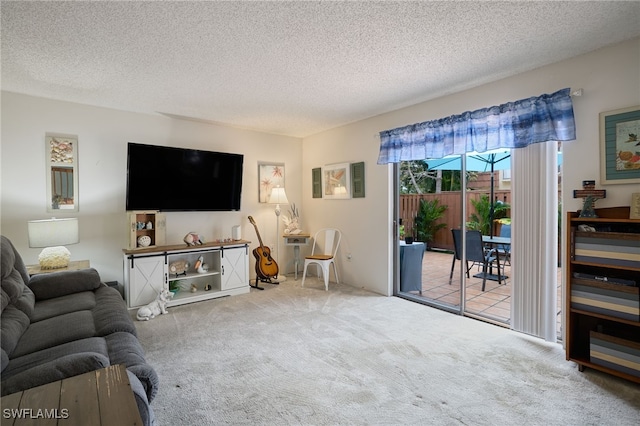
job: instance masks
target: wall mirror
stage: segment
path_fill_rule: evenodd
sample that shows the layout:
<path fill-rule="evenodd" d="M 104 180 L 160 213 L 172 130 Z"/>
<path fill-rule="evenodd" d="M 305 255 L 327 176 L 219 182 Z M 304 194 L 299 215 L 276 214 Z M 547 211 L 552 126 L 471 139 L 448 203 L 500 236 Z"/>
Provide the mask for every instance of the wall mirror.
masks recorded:
<path fill-rule="evenodd" d="M 47 134 L 45 138 L 46 162 L 47 192 L 47 212 L 78 211 L 78 143 L 77 136 Z"/>

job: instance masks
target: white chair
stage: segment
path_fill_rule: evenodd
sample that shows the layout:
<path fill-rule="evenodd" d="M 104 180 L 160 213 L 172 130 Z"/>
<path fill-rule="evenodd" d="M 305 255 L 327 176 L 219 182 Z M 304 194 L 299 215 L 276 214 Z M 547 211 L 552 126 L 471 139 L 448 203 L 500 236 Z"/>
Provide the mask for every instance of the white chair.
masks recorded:
<path fill-rule="evenodd" d="M 341 239 L 341 233 L 338 229 L 328 228 L 319 230 L 315 235 L 311 255 L 305 257 L 304 269 L 303 271 L 302 286 L 304 286 L 308 266 L 314 264 L 322 269 L 322 275 L 324 279 L 325 289 L 328 292 L 329 272 L 329 268 L 332 264 L 336 283 L 340 283 L 339 282 L 335 261 L 335 257 L 339 247 Z"/>

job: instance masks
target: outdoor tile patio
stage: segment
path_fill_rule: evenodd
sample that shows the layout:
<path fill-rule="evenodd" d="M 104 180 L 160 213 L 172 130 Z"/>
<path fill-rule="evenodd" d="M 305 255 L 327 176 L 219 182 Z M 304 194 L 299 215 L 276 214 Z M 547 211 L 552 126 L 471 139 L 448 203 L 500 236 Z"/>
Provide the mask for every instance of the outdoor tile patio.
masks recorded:
<path fill-rule="evenodd" d="M 487 280 L 484 293 L 482 289 L 482 279 L 472 276 L 482 271 L 480 267 L 474 266 L 470 271 L 470 277 L 466 282 L 466 309 L 469 313 L 481 316 L 496 322 L 508 325 L 510 321 L 511 287 L 512 282 L 511 273 L 511 267 L 508 263 L 504 268 L 504 273 L 508 278 L 500 284 L 496 281 Z M 449 282 L 453 253 L 437 251 L 426 251 L 424 255 L 422 273 L 422 297 L 434 300 L 451 305 L 459 305 L 460 295 L 459 285 L 460 279 L 460 262 L 456 261 L 451 286 Z M 558 267 L 558 312 L 562 311 L 561 282 L 561 269 Z M 558 332 L 560 336 L 561 327 L 560 315 L 558 315 Z M 415 291 L 409 293 L 420 296 L 419 292 Z"/>

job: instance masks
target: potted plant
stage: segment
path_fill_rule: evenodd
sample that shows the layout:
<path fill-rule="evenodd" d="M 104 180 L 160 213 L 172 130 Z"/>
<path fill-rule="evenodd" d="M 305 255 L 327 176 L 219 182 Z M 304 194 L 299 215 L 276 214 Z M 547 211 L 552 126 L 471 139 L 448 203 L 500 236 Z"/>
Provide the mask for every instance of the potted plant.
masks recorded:
<path fill-rule="evenodd" d="M 435 239 L 435 235 L 438 230 L 448 227 L 446 223 L 438 223 L 447 209 L 447 205 L 440 205 L 438 199 L 428 200 L 420 200 L 420 205 L 414 222 L 418 240 L 420 241 L 424 241 L 428 250 L 430 247 L 430 243 Z"/>
<path fill-rule="evenodd" d="M 399 238 L 400 240 L 404 240 L 406 244 L 412 244 L 414 239 L 413 240 L 412 232 L 410 228 L 411 227 L 405 227 L 404 223 L 402 218 L 399 218 L 399 225 L 398 232 Z"/>
<path fill-rule="evenodd" d="M 405 231 L 403 228 L 403 231 L 404 237 L 403 237 L 406 244 L 412 244 L 414 241 L 413 231 L 410 227 Z M 404 224 L 403 227 L 404 228 Z"/>
<path fill-rule="evenodd" d="M 479 200 L 471 200 L 471 203 L 477 212 L 470 214 L 470 221 L 467 222 L 467 228 L 471 230 L 479 230 L 484 235 L 491 235 L 491 206 L 489 196 L 483 194 Z M 506 218 L 507 215 L 510 208 L 510 204 L 500 201 L 499 201 L 494 204 L 494 211 L 493 218 L 494 220 Z"/>

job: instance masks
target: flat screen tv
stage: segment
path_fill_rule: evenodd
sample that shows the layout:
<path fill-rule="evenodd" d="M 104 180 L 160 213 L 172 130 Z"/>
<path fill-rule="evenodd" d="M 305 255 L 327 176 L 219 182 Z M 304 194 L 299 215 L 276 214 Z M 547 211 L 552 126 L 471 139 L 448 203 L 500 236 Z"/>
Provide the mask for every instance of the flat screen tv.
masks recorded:
<path fill-rule="evenodd" d="M 126 210 L 195 211 L 240 211 L 243 170 L 243 155 L 182 148 L 129 143 L 128 148 L 127 182 L 126 193 Z"/>

